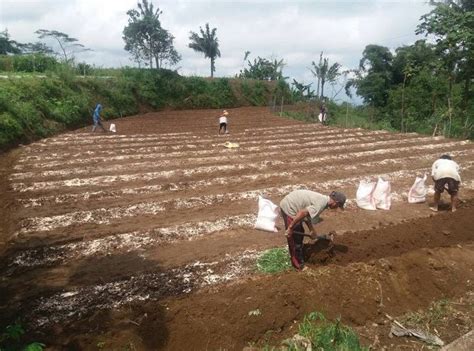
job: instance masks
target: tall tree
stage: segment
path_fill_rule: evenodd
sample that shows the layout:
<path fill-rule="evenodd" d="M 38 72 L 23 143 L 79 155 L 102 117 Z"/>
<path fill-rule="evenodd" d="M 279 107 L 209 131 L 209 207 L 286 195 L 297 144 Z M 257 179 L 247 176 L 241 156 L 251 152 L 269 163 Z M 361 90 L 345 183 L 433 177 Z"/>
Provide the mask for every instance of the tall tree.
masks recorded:
<path fill-rule="evenodd" d="M 355 78 L 350 79 L 346 85 L 346 92 L 350 97 L 350 88 L 355 86 L 357 94 L 363 98 L 364 102 L 376 107 L 382 107 L 386 105 L 392 80 L 392 62 L 393 56 L 388 48 L 377 45 L 367 45 L 364 50 L 362 59 L 360 61 L 358 70 L 354 70 Z"/>
<path fill-rule="evenodd" d="M 86 48 L 84 45 L 79 43 L 77 39 L 69 36 L 68 34 L 54 30 L 39 29 L 35 32 L 41 40 L 45 38 L 52 39 L 57 43 L 60 49 L 59 55 L 62 56 L 64 63 L 71 63 L 74 59 L 74 55 L 79 52 L 90 51 L 91 49 Z"/>
<path fill-rule="evenodd" d="M 435 63 L 439 61 L 436 56 L 433 46 L 424 40 L 417 40 L 413 45 L 400 47 L 395 50 L 395 54 L 392 61 L 392 83 L 395 85 L 402 83 L 405 77 L 404 73 L 409 66 L 418 71 L 423 68 L 430 69 L 434 72 L 435 68 Z"/>
<path fill-rule="evenodd" d="M 321 94 L 318 96 L 322 99 L 324 96 L 324 87 L 327 82 L 334 82 L 340 74 L 339 70 L 340 70 L 341 65 L 337 62 L 329 66 L 329 59 L 322 57 L 323 53 L 321 51 L 319 63 L 317 65 L 313 60 L 312 65 L 315 70 L 311 70 L 312 74 L 318 79 L 318 85 L 317 92 Z"/>
<path fill-rule="evenodd" d="M 189 39 L 191 40 L 189 47 L 196 51 L 204 54 L 205 58 L 210 58 L 211 64 L 211 76 L 212 78 L 215 71 L 215 62 L 216 58 L 221 56 L 219 48 L 218 40 L 216 34 L 217 28 L 210 30 L 208 22 L 205 26 L 205 32 L 200 26 L 200 31 L 201 37 L 196 33 L 191 31 Z"/>
<path fill-rule="evenodd" d="M 137 4 L 139 10 L 133 9 L 127 11 L 128 18 L 128 24 L 123 31 L 123 39 L 125 43 L 125 50 L 131 53 L 135 61 L 139 63 L 147 61 L 151 69 L 154 61 L 156 68 L 160 68 L 165 62 L 174 65 L 181 60 L 181 57 L 175 49 L 173 44 L 174 38 L 166 29 L 162 28 L 159 16 L 163 13 L 157 7 L 155 11 L 153 3 L 147 0 L 143 0 Z"/>

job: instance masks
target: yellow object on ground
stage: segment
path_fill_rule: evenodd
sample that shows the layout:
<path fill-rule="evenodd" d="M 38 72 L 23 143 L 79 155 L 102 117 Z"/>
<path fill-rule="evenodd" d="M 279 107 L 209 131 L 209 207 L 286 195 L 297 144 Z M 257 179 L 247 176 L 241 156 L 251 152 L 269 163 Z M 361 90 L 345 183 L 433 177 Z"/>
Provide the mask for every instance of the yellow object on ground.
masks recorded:
<path fill-rule="evenodd" d="M 223 144 L 222 145 L 227 148 L 238 148 L 239 146 L 239 144 L 237 143 L 235 143 L 228 141 Z"/>

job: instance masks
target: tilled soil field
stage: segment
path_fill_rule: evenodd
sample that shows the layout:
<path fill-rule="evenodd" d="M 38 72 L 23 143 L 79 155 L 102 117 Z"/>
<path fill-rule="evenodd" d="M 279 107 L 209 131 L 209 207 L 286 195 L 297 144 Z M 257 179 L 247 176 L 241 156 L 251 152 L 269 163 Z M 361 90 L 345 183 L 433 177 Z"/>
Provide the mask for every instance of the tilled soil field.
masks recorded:
<path fill-rule="evenodd" d="M 0 327 L 20 319 L 28 331 L 28 338 L 45 343 L 51 349 L 83 350 L 111 349 L 150 350 L 240 350 L 249 345 L 276 344 L 296 333 L 297 322 L 312 311 L 322 312 L 329 318 L 339 318 L 359 333 L 362 343 L 375 349 L 420 350 L 424 344 L 412 338 L 389 338 L 390 325 L 387 314 L 395 317 L 428 308 L 434 301 L 453 300 L 460 308 L 448 323 L 442 324 L 434 332 L 448 343 L 472 329 L 474 246 L 474 146 L 472 142 L 409 134 L 327 127 L 278 118 L 263 108 L 230 109 L 230 134 L 218 136 L 217 110 L 168 111 L 114 120 L 118 133 L 90 133 L 90 129 L 83 129 L 23 146 L 1 157 L 1 238 Z M 263 194 L 277 204 L 291 189 L 308 188 L 325 194 L 337 189 L 349 195 L 345 211 L 325 211 L 317 228 L 322 232 L 336 230 L 335 246 L 320 241 L 306 244 L 306 258 L 310 269 L 302 272 L 291 271 L 273 276 L 256 272 L 256 261 L 266 249 L 287 246 L 283 233 L 271 233 L 254 230 L 258 195 Z M 439 213 L 430 212 L 427 204 L 407 204 L 407 192 L 418 174 L 430 173 L 431 165 L 442 153 L 450 153 L 462 168 L 461 204 L 457 212 L 449 212 L 447 194 Z M 392 181 L 392 208 L 388 211 L 366 211 L 356 208 L 355 195 L 360 179 L 377 179 L 378 175 Z M 227 141 L 240 144 L 238 148 L 223 147 Z"/>

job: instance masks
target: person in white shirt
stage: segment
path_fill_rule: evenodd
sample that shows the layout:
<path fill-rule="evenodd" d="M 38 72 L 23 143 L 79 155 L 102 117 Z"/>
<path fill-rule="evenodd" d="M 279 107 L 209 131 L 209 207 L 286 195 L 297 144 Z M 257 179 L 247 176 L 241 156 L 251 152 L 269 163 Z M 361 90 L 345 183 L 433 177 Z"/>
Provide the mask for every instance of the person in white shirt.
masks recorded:
<path fill-rule="evenodd" d="M 460 168 L 458 164 L 452 160 L 451 156 L 447 155 L 442 155 L 439 159 L 434 162 L 432 166 L 432 178 L 435 184 L 434 187 L 435 192 L 434 195 L 434 205 L 430 209 L 437 212 L 442 193 L 447 190 L 451 197 L 451 208 L 452 212 L 455 212 L 458 204 L 458 198 L 459 186 L 461 182 L 461 178 L 459 174 L 459 170 Z"/>
<path fill-rule="evenodd" d="M 222 130 L 225 133 L 223 134 L 228 134 L 227 126 L 228 122 L 227 118 L 228 114 L 229 113 L 225 110 L 223 110 L 223 112 L 221 116 L 219 118 L 219 133 L 220 135 Z"/>

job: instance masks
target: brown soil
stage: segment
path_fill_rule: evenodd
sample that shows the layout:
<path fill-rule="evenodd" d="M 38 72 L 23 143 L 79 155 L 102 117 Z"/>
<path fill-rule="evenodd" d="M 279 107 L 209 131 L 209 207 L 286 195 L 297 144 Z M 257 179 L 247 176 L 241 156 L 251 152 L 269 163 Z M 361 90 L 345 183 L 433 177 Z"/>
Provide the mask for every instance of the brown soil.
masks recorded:
<path fill-rule="evenodd" d="M 29 339 L 44 342 L 50 349 L 211 350 L 219 349 L 240 350 L 249 344 L 261 346 L 267 342 L 274 345 L 297 332 L 297 324 L 310 312 L 319 311 L 356 329 L 364 345 L 379 349 L 421 350 L 423 343 L 409 338 L 389 339 L 390 323 L 385 314 L 396 317 L 428 308 L 433 302 L 444 300 L 455 301 L 459 311 L 448 316 L 436 329 L 441 339 L 448 343 L 472 328 L 474 225 L 473 145 L 469 142 L 419 136 L 325 127 L 278 118 L 262 108 L 230 109 L 230 135 L 217 136 L 219 110 L 157 112 L 115 120 L 118 134 L 91 135 L 86 128 L 18 148 L 0 157 L 1 172 L 0 267 L 0 328 L 20 318 L 27 329 Z M 322 232 L 337 230 L 334 247 L 323 241 L 305 244 L 308 271 L 291 271 L 271 276 L 255 272 L 255 258 L 266 249 L 286 246 L 283 234 L 256 231 L 244 219 L 257 212 L 257 194 L 264 193 L 276 204 L 292 186 L 305 186 L 325 194 L 334 188 L 345 192 L 350 200 L 346 211 L 326 211 L 317 227 Z M 452 214 L 445 202 L 437 214 L 430 211 L 427 204 L 407 204 L 406 193 L 417 174 L 429 173 L 432 162 L 443 153 L 452 153 L 463 168 L 462 205 Z M 366 211 L 357 208 L 354 201 L 358 180 L 382 174 L 390 176 L 394 196 L 391 210 Z M 226 149 L 221 145 L 227 141 L 240 143 L 238 149 Z M 258 309 L 261 315 L 248 314 Z"/>

